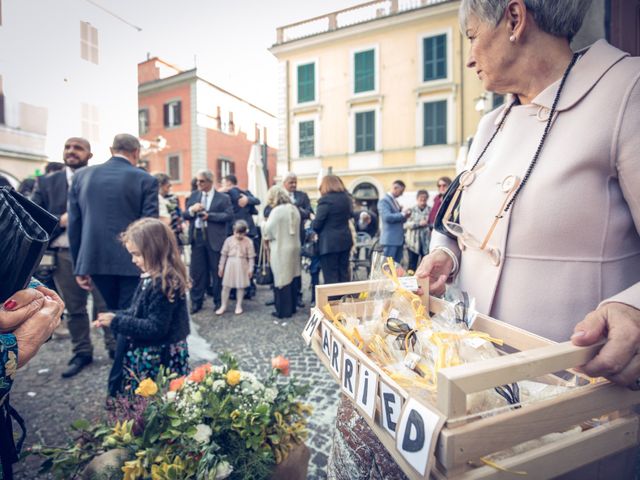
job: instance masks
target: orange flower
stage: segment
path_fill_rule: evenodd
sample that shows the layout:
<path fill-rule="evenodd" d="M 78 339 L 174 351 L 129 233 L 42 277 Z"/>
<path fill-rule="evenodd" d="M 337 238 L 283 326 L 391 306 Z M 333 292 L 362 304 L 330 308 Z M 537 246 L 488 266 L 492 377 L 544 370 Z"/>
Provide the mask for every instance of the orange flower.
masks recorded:
<path fill-rule="evenodd" d="M 176 391 L 182 388 L 183 384 L 186 379 L 185 375 L 181 377 L 177 378 L 170 381 L 169 387 L 169 391 Z"/>
<path fill-rule="evenodd" d="M 198 367 L 192 371 L 188 378 L 196 383 L 199 383 L 203 381 L 206 375 L 211 368 L 211 366 L 206 364 Z"/>
<path fill-rule="evenodd" d="M 289 373 L 289 360 L 284 357 L 281 355 L 278 356 L 272 359 L 271 364 L 272 364 L 272 368 L 280 371 L 283 375 L 287 376 Z"/>

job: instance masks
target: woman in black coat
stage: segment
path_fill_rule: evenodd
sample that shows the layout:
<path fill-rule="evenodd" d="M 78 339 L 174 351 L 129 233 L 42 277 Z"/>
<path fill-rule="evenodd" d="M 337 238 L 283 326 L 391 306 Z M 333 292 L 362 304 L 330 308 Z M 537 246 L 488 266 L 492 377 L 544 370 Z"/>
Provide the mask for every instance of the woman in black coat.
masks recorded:
<path fill-rule="evenodd" d="M 349 223 L 353 215 L 352 199 L 340 178 L 334 175 L 327 175 L 323 179 L 319 188 L 321 195 L 316 212 L 316 216 L 311 226 L 318 234 L 319 250 L 321 267 L 325 284 L 347 282 L 349 281 L 349 256 L 353 241 L 352 233 Z"/>

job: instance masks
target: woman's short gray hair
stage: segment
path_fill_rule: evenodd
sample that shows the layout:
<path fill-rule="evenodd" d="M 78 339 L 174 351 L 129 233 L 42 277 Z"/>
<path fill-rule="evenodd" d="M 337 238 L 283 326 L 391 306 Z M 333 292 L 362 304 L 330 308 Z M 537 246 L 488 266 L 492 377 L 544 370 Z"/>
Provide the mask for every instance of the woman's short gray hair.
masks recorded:
<path fill-rule="evenodd" d="M 288 193 L 285 189 L 277 185 L 270 188 L 268 192 L 267 199 L 267 203 L 273 207 L 275 207 L 282 204 L 291 203 L 291 201 Z"/>
<path fill-rule="evenodd" d="M 538 27 L 543 31 L 554 36 L 566 38 L 571 40 L 580 28 L 592 0 L 524 0 L 527 9 L 532 15 Z M 498 25 L 502 19 L 509 0 L 462 0 L 459 11 L 459 19 L 462 30 L 466 30 L 468 18 L 472 14 L 477 17 L 480 21 Z"/>

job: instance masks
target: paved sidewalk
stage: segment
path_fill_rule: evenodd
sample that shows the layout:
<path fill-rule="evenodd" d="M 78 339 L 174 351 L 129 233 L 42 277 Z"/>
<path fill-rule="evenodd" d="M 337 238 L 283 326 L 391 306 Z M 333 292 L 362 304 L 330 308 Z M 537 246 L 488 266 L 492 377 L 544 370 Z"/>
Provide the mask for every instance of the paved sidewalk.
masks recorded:
<path fill-rule="evenodd" d="M 214 354 L 229 351 L 237 357 L 241 368 L 264 374 L 270 369 L 270 359 L 280 353 L 291 360 L 291 374 L 311 385 L 311 391 L 307 399 L 314 409 L 309 426 L 311 435 L 307 443 L 312 451 L 308 479 L 326 479 L 325 470 L 339 395 L 337 385 L 301 338 L 300 333 L 308 317 L 308 307 L 301 311 L 284 326 L 274 323 L 275 318 L 270 315 L 272 308 L 263 304 L 272 295 L 269 287 L 259 287 L 257 298 L 244 303 L 244 315 L 235 316 L 232 309 L 219 318 L 214 314 L 211 300 L 207 299 L 204 309 L 192 317 L 201 338 L 194 343 L 193 353 L 197 356 L 208 353 L 207 342 Z M 70 357 L 70 343 L 68 339 L 59 339 L 48 342 L 28 365 L 19 371 L 11 396 L 12 403 L 27 422 L 28 432 L 25 448 L 35 443 L 60 444 L 67 438 L 70 423 L 77 418 L 96 419 L 103 414 L 107 377 L 111 365 L 98 330 L 91 333 L 95 350 L 93 363 L 72 379 L 62 379 L 60 375 Z M 49 477 L 37 474 L 39 459 L 31 457 L 17 465 L 15 478 L 19 480 L 44 479 Z M 204 362 L 193 359 L 195 364 Z"/>

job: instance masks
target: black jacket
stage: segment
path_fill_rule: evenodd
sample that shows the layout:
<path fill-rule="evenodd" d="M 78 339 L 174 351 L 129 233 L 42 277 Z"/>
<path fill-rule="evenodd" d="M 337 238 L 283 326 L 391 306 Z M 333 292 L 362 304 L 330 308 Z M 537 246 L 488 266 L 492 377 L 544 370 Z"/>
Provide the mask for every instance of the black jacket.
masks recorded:
<path fill-rule="evenodd" d="M 352 197 L 346 192 L 331 192 L 322 196 L 319 201 L 316 210 L 316 216 L 312 224 L 312 228 L 318 233 L 319 249 L 319 254 L 324 255 L 330 253 L 342 252 L 350 249 L 353 243 L 352 234 L 348 224 L 353 215 L 352 204 Z"/>
<path fill-rule="evenodd" d="M 66 169 L 43 176 L 37 177 L 34 191 L 32 195 L 31 200 L 55 216 L 59 219 L 63 214 L 67 212 L 68 188 Z M 58 225 L 49 239 L 51 243 L 67 229 Z"/>
<path fill-rule="evenodd" d="M 257 230 L 252 216 L 259 214 L 255 206 L 260 205 L 261 201 L 257 198 L 249 191 L 244 191 L 237 187 L 232 187 L 227 193 L 230 197 L 233 209 L 233 222 L 239 220 L 243 220 L 247 222 L 249 229 L 248 236 L 253 238 L 257 236 Z M 248 200 L 246 207 L 240 207 L 238 202 L 241 195 L 245 195 Z M 232 229 L 230 228 L 228 233 L 233 234 Z"/>
<path fill-rule="evenodd" d="M 124 157 L 113 157 L 101 165 L 82 168 L 75 173 L 69 193 L 68 214 L 68 229 L 70 248 L 74 263 L 76 275 L 101 275 L 138 276 L 141 271 L 131 262 L 131 257 L 120 240 L 120 235 L 134 221 L 144 217 L 159 217 L 158 182 L 154 177 L 134 166 Z"/>
<path fill-rule="evenodd" d="M 214 194 L 209 207 L 206 232 L 208 244 L 213 251 L 220 252 L 228 233 L 229 225 L 233 220 L 233 210 L 230 198 L 227 194 L 215 191 L 213 188 L 209 193 Z M 197 216 L 191 214 L 189 208 L 196 203 L 202 203 L 202 191 L 194 191 L 187 201 L 184 214 L 184 218 L 190 221 L 189 233 L 190 243 L 193 244 L 195 239 L 195 220 Z"/>
<path fill-rule="evenodd" d="M 185 339 L 190 332 L 186 298 L 177 296 L 171 303 L 162 291 L 160 280 L 143 279 L 134 294 L 131 306 L 126 310 L 117 312 L 110 326 L 112 332 L 123 335 L 130 338 L 136 347 L 153 346 L 175 343 Z"/>

